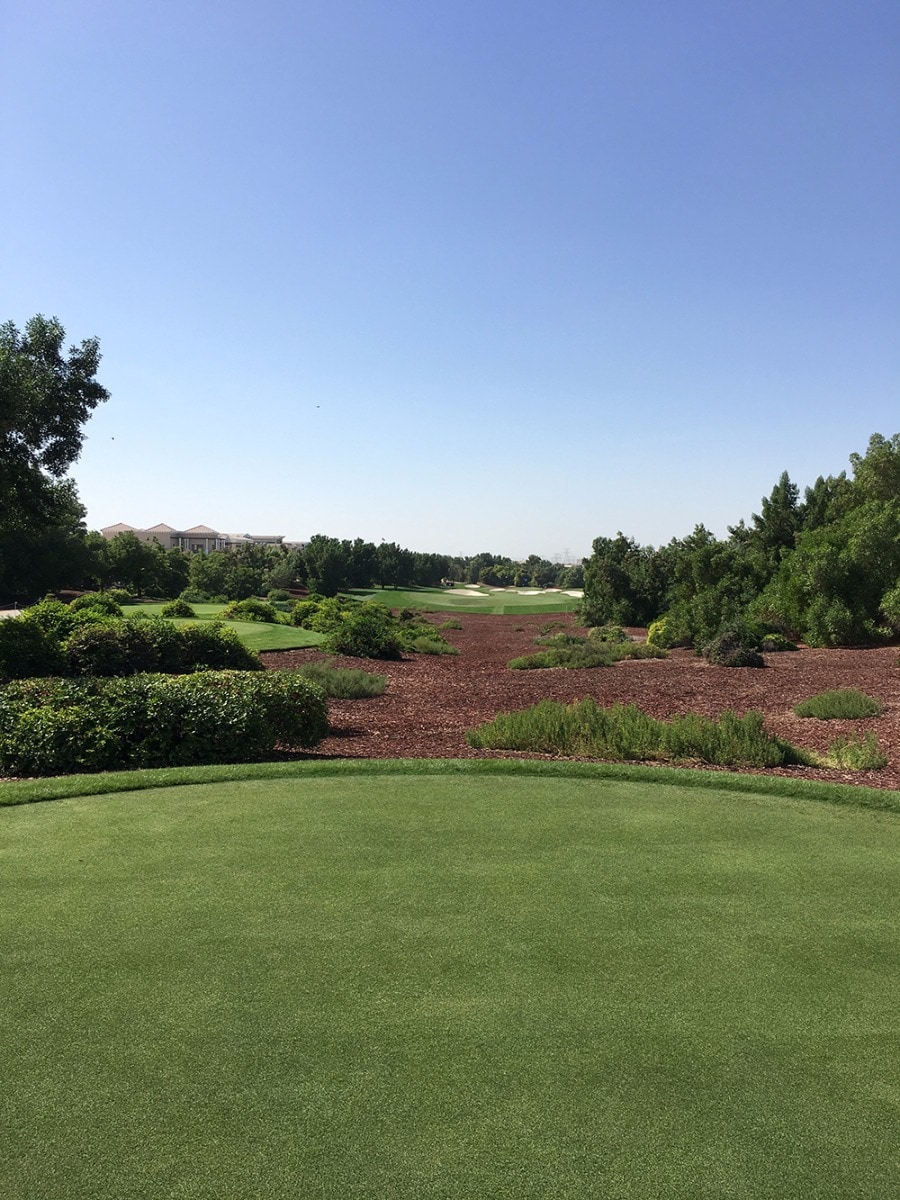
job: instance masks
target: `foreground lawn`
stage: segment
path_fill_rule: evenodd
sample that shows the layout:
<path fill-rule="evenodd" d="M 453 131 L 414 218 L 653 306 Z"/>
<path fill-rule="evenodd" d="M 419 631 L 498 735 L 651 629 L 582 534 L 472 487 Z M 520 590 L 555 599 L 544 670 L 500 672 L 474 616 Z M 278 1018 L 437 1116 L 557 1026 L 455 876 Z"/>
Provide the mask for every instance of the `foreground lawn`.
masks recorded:
<path fill-rule="evenodd" d="M 274 625 L 262 622 L 242 621 L 226 621 L 227 626 L 233 629 L 247 647 L 255 652 L 303 648 L 320 644 L 325 638 L 324 634 L 285 625 Z M 198 621 L 219 619 L 225 606 L 221 604 L 192 604 Z M 123 606 L 125 616 L 133 616 L 140 612 L 150 616 L 160 616 L 164 603 Z M 180 625 L 196 623 L 190 619 L 174 619 L 175 624 Z"/>
<path fill-rule="evenodd" d="M 25 1198 L 267 1200 L 271 1197 L 531 1198 L 886 1197 L 895 1195 L 898 1073 L 897 891 L 900 820 L 896 815 L 726 787 L 635 782 L 580 771 L 536 776 L 491 769 L 307 771 L 207 782 L 0 809 L 3 971 L 0 977 L 4 1107 L 0 1194 Z"/>
<path fill-rule="evenodd" d="M 478 591 L 478 595 L 465 594 L 459 589 L 440 588 L 388 589 L 349 593 L 362 598 L 371 598 L 394 608 L 406 607 L 428 611 L 468 612 L 499 615 L 512 615 L 545 614 L 577 611 L 580 605 L 579 599 L 560 592 L 544 591 L 531 595 L 513 591 L 495 590 L 479 585 L 471 585 L 466 587 L 466 592 Z"/>

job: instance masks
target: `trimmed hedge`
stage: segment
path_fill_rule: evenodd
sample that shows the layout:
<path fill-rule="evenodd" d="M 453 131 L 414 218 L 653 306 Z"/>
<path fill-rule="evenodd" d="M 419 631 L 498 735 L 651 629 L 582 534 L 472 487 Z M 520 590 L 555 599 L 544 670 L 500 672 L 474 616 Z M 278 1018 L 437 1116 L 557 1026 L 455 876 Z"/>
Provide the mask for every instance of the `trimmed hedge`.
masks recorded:
<path fill-rule="evenodd" d="M 322 690 L 294 672 L 221 671 L 181 676 L 147 674 L 107 679 L 30 679 L 0 687 L 0 774 L 38 776 L 121 769 L 255 761 L 269 756 L 277 748 L 311 748 L 328 733 L 327 704 Z"/>

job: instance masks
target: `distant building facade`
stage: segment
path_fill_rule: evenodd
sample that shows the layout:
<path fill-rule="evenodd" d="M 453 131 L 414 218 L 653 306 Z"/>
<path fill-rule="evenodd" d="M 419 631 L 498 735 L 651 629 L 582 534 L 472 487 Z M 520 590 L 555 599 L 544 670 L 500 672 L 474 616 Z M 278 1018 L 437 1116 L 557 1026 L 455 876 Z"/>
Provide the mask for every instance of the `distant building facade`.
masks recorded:
<path fill-rule="evenodd" d="M 282 547 L 292 549 L 302 547 L 303 543 L 285 541 L 284 535 L 243 534 L 239 535 L 222 533 L 203 524 L 184 530 L 178 530 L 162 522 L 144 530 L 121 522 L 101 529 L 101 534 L 110 540 L 120 533 L 129 532 L 135 535 L 140 541 L 149 543 L 156 541 L 165 549 L 180 549 L 190 553 L 209 553 L 213 551 L 233 551 L 245 544 Z"/>

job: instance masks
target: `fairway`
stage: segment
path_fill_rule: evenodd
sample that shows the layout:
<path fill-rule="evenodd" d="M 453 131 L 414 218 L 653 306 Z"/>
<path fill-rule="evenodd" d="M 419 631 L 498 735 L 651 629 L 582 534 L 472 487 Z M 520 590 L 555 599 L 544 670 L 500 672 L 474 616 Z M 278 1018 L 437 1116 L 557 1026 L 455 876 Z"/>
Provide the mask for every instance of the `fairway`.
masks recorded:
<path fill-rule="evenodd" d="M 161 788 L 0 808 L 3 970 L 1 985 L 3 1135 L 0 1194 L 25 1200 L 268 1200 L 276 1198 L 527 1198 L 695 1200 L 702 1197 L 888 1200 L 896 1191 L 898 1122 L 897 951 L 900 818 L 893 814 L 763 794 L 611 779 L 466 774 L 307 775 Z"/>
<path fill-rule="evenodd" d="M 362 599 L 371 599 L 393 608 L 409 608 L 440 612 L 463 612 L 502 615 L 514 615 L 547 614 L 578 611 L 581 600 L 562 591 L 525 589 L 520 590 L 491 588 L 483 585 L 467 585 L 463 588 L 440 588 L 378 589 L 348 593 Z"/>
<path fill-rule="evenodd" d="M 324 634 L 287 625 L 255 621 L 225 620 L 223 624 L 234 631 L 248 648 L 255 652 L 303 648 L 318 645 L 326 639 Z M 171 618 L 174 624 L 179 626 L 220 619 L 225 604 L 193 604 L 196 620 L 188 618 Z M 126 617 L 160 616 L 166 602 L 122 606 Z"/>

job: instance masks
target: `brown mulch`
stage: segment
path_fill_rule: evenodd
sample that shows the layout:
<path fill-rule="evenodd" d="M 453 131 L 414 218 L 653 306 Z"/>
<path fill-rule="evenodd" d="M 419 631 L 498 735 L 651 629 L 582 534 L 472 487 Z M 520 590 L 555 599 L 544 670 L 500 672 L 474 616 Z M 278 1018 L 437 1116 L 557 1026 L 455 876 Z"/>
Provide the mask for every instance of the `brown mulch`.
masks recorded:
<path fill-rule="evenodd" d="M 890 762 L 884 770 L 855 772 L 816 768 L 779 768 L 767 773 L 900 790 L 900 705 L 896 700 L 900 675 L 897 647 L 838 650 L 811 649 L 766 655 L 766 669 L 732 669 L 710 666 L 687 650 L 673 650 L 667 660 L 629 660 L 604 669 L 511 671 L 506 664 L 513 657 L 538 650 L 533 641 L 551 621 L 556 629 L 575 628 L 572 615 L 526 617 L 460 614 L 461 629 L 441 631 L 461 652 L 456 656 L 411 655 L 400 662 L 377 663 L 352 659 L 331 659 L 337 665 L 376 670 L 390 679 L 385 695 L 373 699 L 329 702 L 333 731 L 311 758 L 427 758 L 538 757 L 512 753 L 476 751 L 466 745 L 465 731 L 501 712 L 527 707 L 545 698 L 568 702 L 590 696 L 600 704 L 633 703 L 659 719 L 691 711 L 714 717 L 725 710 L 763 712 L 768 730 L 800 746 L 823 753 L 838 736 L 874 731 Z M 832 688 L 856 688 L 884 702 L 886 711 L 879 717 L 857 721 L 821 721 L 795 717 L 791 708 L 801 700 Z M 313 649 L 263 654 L 267 667 L 286 669 L 326 657 Z M 428 619 L 438 626 L 446 617 L 435 615 Z"/>

